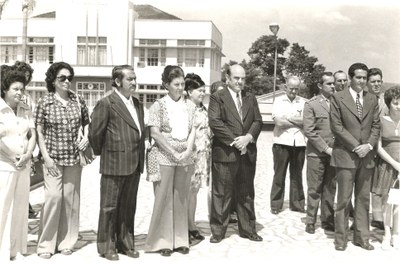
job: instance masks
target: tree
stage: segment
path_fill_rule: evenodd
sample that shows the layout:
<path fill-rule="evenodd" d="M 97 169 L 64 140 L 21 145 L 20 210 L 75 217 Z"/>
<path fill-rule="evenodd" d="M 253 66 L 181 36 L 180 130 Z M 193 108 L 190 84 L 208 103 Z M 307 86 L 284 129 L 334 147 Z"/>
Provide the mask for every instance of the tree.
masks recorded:
<path fill-rule="evenodd" d="M 305 87 L 301 88 L 299 95 L 307 98 L 311 98 L 318 90 L 317 85 L 320 74 L 325 71 L 325 67 L 321 64 L 316 64 L 319 60 L 315 57 L 310 55 L 310 51 L 306 50 L 304 46 L 300 46 L 298 43 L 294 43 L 291 47 L 288 58 L 284 64 L 285 70 L 287 75 L 295 75 L 299 77 L 304 81 Z"/>
<path fill-rule="evenodd" d="M 278 39 L 273 35 L 263 35 L 253 43 L 248 52 L 250 58 L 249 63 L 246 64 L 246 72 L 247 76 L 246 81 L 247 86 L 254 94 L 258 95 L 267 93 L 273 91 L 274 66 L 275 46 L 277 43 L 277 51 L 278 55 L 277 64 L 277 84 L 282 83 L 284 79 L 282 73 L 282 67 L 285 61 L 283 55 L 290 43 L 285 39 Z"/>

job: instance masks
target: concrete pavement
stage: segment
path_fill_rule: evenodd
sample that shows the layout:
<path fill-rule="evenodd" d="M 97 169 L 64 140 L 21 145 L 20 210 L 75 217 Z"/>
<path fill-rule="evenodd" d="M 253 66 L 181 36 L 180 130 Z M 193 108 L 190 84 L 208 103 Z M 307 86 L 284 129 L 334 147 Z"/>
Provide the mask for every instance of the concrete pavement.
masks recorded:
<path fill-rule="evenodd" d="M 347 265 L 358 263 L 365 265 L 375 265 L 392 262 L 400 258 L 400 252 L 394 249 L 387 251 L 381 250 L 381 242 L 383 231 L 372 230 L 371 242 L 375 247 L 375 251 L 366 251 L 349 243 L 346 252 L 339 252 L 334 249 L 333 240 L 333 233 L 325 232 L 317 225 L 316 233 L 311 235 L 304 232 L 305 224 L 305 214 L 288 211 L 288 193 L 286 193 L 284 211 L 277 215 L 270 214 L 269 197 L 273 175 L 272 144 L 272 131 L 262 131 L 258 141 L 258 148 L 259 152 L 255 184 L 256 194 L 255 205 L 258 233 L 264 238 L 264 242 L 254 242 L 241 238 L 237 234 L 237 228 L 235 224 L 230 225 L 226 238 L 218 244 L 209 243 L 210 231 L 208 221 L 207 196 L 207 188 L 201 189 L 198 196 L 198 204 L 196 219 L 202 234 L 206 236 L 205 240 L 192 246 L 188 255 L 175 253 L 170 257 L 163 257 L 158 254 L 148 254 L 143 252 L 143 247 L 150 221 L 154 198 L 151 183 L 147 182 L 144 175 L 139 186 L 138 201 L 135 223 L 136 246 L 140 253 L 140 258 L 134 259 L 121 255 L 118 262 L 110 262 L 98 256 L 96 248 L 96 235 L 99 206 L 99 158 L 90 165 L 85 167 L 82 175 L 80 237 L 74 253 L 70 256 L 56 254 L 49 260 L 40 259 L 35 252 L 37 242 L 38 220 L 29 220 L 29 245 L 28 250 L 30 254 L 19 261 L 10 262 L 14 265 L 51 265 L 81 263 L 88 263 L 92 265 L 126 265 L 134 263 L 157 265 L 161 263 L 165 265 L 215 265 L 219 263 L 241 265 L 251 262 L 270 264 L 275 262 L 280 263 L 293 263 L 307 264 L 312 263 L 334 265 Z M 30 201 L 35 209 L 39 209 L 43 201 L 43 187 L 30 192 Z M 307 187 L 304 170 L 303 184 L 306 192 Z M 288 190 L 288 177 L 286 185 Z"/>

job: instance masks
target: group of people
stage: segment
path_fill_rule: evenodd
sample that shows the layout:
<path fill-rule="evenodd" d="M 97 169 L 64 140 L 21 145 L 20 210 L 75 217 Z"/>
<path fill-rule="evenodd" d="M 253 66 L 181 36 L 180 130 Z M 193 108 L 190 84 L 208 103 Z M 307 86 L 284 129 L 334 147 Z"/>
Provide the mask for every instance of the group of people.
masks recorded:
<path fill-rule="evenodd" d="M 201 187 L 209 187 L 208 202 L 211 233 L 210 243 L 219 243 L 224 239 L 232 212 L 236 212 L 239 236 L 255 242 L 264 240 L 256 231 L 255 198 L 254 181 L 257 157 L 257 140 L 262 128 L 262 119 L 255 96 L 244 90 L 246 72 L 241 65 L 230 65 L 225 74 L 226 82 L 218 82 L 212 85 L 208 108 L 204 106 L 205 83 L 200 76 L 193 73 L 185 74 L 181 66 L 167 65 L 161 76 L 161 83 L 167 94 L 152 105 L 145 124 L 143 104 L 133 96 L 137 86 L 134 68 L 128 64 L 113 67 L 111 77 L 113 90 L 105 97 L 98 101 L 90 117 L 85 101 L 70 88 L 75 71 L 67 62 L 55 62 L 46 71 L 46 85 L 48 93 L 39 100 L 34 111 L 23 99 L 29 76 L 14 67 L 2 66 L 0 110 L 0 256 L 13 260 L 26 253 L 30 164 L 33 151 L 37 142 L 43 160 L 45 200 L 41 211 L 37 253 L 40 258 L 49 259 L 56 253 L 71 255 L 78 237 L 79 221 L 81 165 L 78 154 L 89 145 L 100 158 L 100 206 L 97 235 L 97 249 L 100 256 L 111 261 L 119 260 L 119 253 L 135 259 L 141 254 L 135 249 L 134 225 L 138 187 L 142 170 L 147 169 L 147 180 L 153 182 L 154 202 L 152 216 L 144 248 L 145 252 L 169 256 L 174 252 L 188 254 L 191 241 L 206 239 L 196 226 L 195 219 L 198 192 Z M 301 81 L 299 77 L 289 76 L 284 87 L 286 95 L 274 102 L 272 116 L 275 122 L 273 142 L 274 175 L 271 191 L 271 213 L 277 215 L 283 209 L 286 171 L 289 166 L 290 178 L 289 208 L 293 211 L 306 213 L 306 233 L 314 234 L 318 210 L 321 204 L 321 228 L 335 232 L 335 250 L 345 250 L 347 246 L 348 222 L 352 207 L 352 196 L 354 187 L 354 244 L 368 250 L 375 248 L 369 242 L 369 216 L 370 192 L 380 203 L 372 202 L 374 225 L 384 227 L 385 233 L 382 248 L 399 247 L 397 206 L 387 204 L 388 191 L 398 177 L 399 169 L 400 86 L 391 88 L 381 95 L 382 72 L 378 69 L 369 69 L 363 63 L 355 63 L 349 69 L 350 86 L 344 71 L 322 73 L 318 85 L 320 93 L 308 101 L 298 96 Z M 301 172 L 307 155 L 307 210 Z M 334 209 L 335 194 L 338 203 Z"/>
<path fill-rule="evenodd" d="M 284 198 L 286 173 L 289 165 L 290 181 L 289 207 L 293 211 L 306 213 L 306 222 L 305 231 L 310 234 L 314 234 L 319 206 L 320 214 L 321 228 L 335 233 L 335 250 L 344 251 L 347 247 L 348 236 L 353 230 L 353 244 L 367 250 L 373 250 L 374 246 L 369 243 L 370 234 L 369 209 L 372 204 L 372 226 L 385 231 L 382 243 L 382 249 L 396 248 L 400 250 L 399 223 L 397 205 L 388 204 L 388 195 L 390 188 L 398 186 L 400 167 L 400 86 L 395 86 L 382 93 L 382 71 L 377 68 L 368 68 L 364 63 L 355 63 L 348 69 L 348 75 L 342 71 L 322 73 L 318 82 L 319 94 L 308 101 L 298 96 L 301 81 L 296 77 L 289 76 L 285 86 L 286 96 L 275 101 L 272 114 L 275 123 L 273 140 L 274 176 L 271 191 L 271 213 L 276 215 L 282 210 Z M 302 178 L 302 171 L 306 155 L 307 157 L 306 179 L 308 187 L 306 209 Z M 349 216 L 353 217 L 353 225 L 349 228 Z M 354 195 L 354 208 L 351 202 Z M 336 206 L 333 205 L 337 194 Z"/>

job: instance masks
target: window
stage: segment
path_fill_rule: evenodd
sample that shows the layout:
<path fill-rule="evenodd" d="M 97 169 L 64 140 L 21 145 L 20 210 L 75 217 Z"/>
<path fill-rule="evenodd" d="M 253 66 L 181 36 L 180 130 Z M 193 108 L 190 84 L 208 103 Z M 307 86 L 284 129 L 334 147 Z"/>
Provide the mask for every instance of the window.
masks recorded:
<path fill-rule="evenodd" d="M 54 61 L 54 38 L 50 37 L 29 37 L 28 40 L 28 59 L 29 63 L 47 63 L 52 64 Z"/>
<path fill-rule="evenodd" d="M 146 97 L 146 103 L 152 103 L 156 101 L 158 97 L 158 95 L 156 94 L 147 94 Z"/>
<path fill-rule="evenodd" d="M 178 46 L 205 46 L 205 40 L 178 40 Z"/>
<path fill-rule="evenodd" d="M 139 42 L 140 45 L 143 46 L 141 45 L 148 46 L 161 46 L 165 47 L 166 45 L 166 40 L 164 39 L 140 39 Z"/>
<path fill-rule="evenodd" d="M 178 48 L 178 55 L 177 62 L 179 66 L 184 67 L 204 67 L 204 50 L 202 49 L 192 49 L 194 48 L 184 49 Z"/>
<path fill-rule="evenodd" d="M 105 92 L 106 90 L 106 86 L 105 82 L 77 82 L 76 85 L 77 90 L 76 90 L 78 95 L 82 96 L 86 103 L 90 109 L 94 107 L 98 100 L 99 100 L 104 97 Z"/>
<path fill-rule="evenodd" d="M 165 48 L 140 48 L 139 55 L 139 61 L 137 65 L 138 67 L 153 66 L 165 66 L 166 64 L 166 53 Z"/>
<path fill-rule="evenodd" d="M 17 43 L 17 37 L 13 37 L 3 36 L 1 37 L 0 38 L 0 42 L 3 43 Z"/>
<path fill-rule="evenodd" d="M 77 65 L 107 65 L 107 37 L 95 37 L 77 36 Z"/>
<path fill-rule="evenodd" d="M 17 56 L 20 49 L 17 45 L 0 45 L 0 62 L 3 63 L 9 63 L 17 60 Z"/>

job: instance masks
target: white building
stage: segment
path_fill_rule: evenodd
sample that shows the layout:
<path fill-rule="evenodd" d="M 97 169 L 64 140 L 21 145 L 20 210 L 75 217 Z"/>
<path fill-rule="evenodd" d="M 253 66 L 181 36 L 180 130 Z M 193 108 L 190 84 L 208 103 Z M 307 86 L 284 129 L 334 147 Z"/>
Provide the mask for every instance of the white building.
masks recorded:
<path fill-rule="evenodd" d="M 58 0 L 55 11 L 29 18 L 27 35 L 28 44 L 26 61 L 34 68 L 33 78 L 27 89 L 30 93 L 34 101 L 47 92 L 44 81 L 47 68 L 54 62 L 63 61 L 67 62 L 73 66 L 76 75 L 71 86 L 84 97 L 90 108 L 112 87 L 110 79 L 112 68 L 116 65 L 129 64 L 135 67 L 138 85 L 137 96 L 149 107 L 153 101 L 167 93 L 161 86 L 161 73 L 166 65 L 180 65 L 186 73 L 193 72 L 201 76 L 208 88 L 215 81 L 220 80 L 220 75 L 222 51 L 222 34 L 211 21 L 185 21 L 148 5 L 133 5 L 130 0 Z M 1 19 L 0 24 L 0 64 L 12 64 L 17 60 L 22 60 L 22 19 Z"/>

